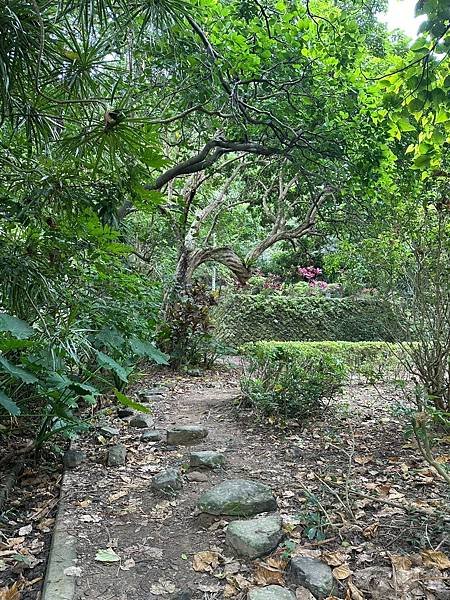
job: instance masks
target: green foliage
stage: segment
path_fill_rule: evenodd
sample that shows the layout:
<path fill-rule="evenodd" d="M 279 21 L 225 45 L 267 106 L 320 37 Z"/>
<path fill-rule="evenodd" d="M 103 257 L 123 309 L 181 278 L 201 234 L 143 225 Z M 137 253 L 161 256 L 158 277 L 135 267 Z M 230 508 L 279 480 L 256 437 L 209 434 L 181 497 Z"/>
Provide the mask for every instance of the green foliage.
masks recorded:
<path fill-rule="evenodd" d="M 228 343 L 236 346 L 249 341 L 268 340 L 345 340 L 352 341 L 365 340 L 369 341 L 398 339 L 399 331 L 395 318 L 387 303 L 380 300 L 368 298 L 329 298 L 321 296 L 305 296 L 257 295 L 237 294 L 223 298 L 214 314 L 217 324 L 217 334 Z"/>
<path fill-rule="evenodd" d="M 325 408 L 341 387 L 346 374 L 346 370 L 341 360 L 335 355 L 317 351 L 311 352 L 307 347 L 298 345 L 294 352 L 287 352 L 267 343 L 263 351 L 260 345 L 258 351 L 254 345 L 244 346 L 243 353 L 250 361 L 240 382 L 243 395 L 249 403 L 264 414 L 284 419 L 293 418 L 302 420 L 318 413 Z"/>
<path fill-rule="evenodd" d="M 58 433 L 69 433 L 84 427 L 77 414 L 78 410 L 87 404 L 95 404 L 101 394 L 114 391 L 118 401 L 137 410 L 148 412 L 147 408 L 129 399 L 114 387 L 125 385 L 136 363 L 144 356 L 161 364 L 167 362 L 167 358 L 154 345 L 134 337 L 128 340 L 126 332 L 121 333 L 114 329 L 98 331 L 69 331 L 66 339 L 59 338 L 49 327 L 57 325 L 53 316 L 42 320 L 45 326 L 44 331 L 31 327 L 26 323 L 3 312 L 0 319 L 7 331 L 0 333 L 0 405 L 9 415 L 26 417 L 36 430 L 36 447 L 40 446 L 50 437 Z M 102 351 L 98 347 L 107 349 L 114 357 Z M 21 339 L 25 332 L 28 340 Z M 83 318 L 89 316 L 84 313 Z"/>
<path fill-rule="evenodd" d="M 331 356 L 343 366 L 347 373 L 360 375 L 372 382 L 379 380 L 389 372 L 395 371 L 399 367 L 400 359 L 408 345 L 404 343 L 400 346 L 387 342 L 359 342 L 337 341 L 301 342 L 286 342 L 261 341 L 244 344 L 239 350 L 242 355 L 261 362 L 269 360 L 275 363 L 279 361 L 283 363 L 295 362 L 298 355 L 302 360 L 304 356 L 318 359 L 324 356 Z"/>
<path fill-rule="evenodd" d="M 281 418 L 290 418 L 303 419 L 318 413 L 325 408 L 340 390 L 348 375 L 355 374 L 362 376 L 373 383 L 384 379 L 387 373 L 398 368 L 401 348 L 392 344 L 381 342 L 261 342 L 244 344 L 240 349 L 240 353 L 246 361 L 245 373 L 240 382 L 244 397 L 256 408 L 265 414 Z"/>
<path fill-rule="evenodd" d="M 160 327 L 159 338 L 160 343 L 170 355 L 172 365 L 176 367 L 198 366 L 209 367 L 222 355 L 227 354 L 230 349 L 215 338 L 209 309 L 216 304 L 215 296 L 209 292 L 202 284 L 198 283 L 187 291 L 181 292 L 173 292 L 166 311 L 166 322 Z"/>

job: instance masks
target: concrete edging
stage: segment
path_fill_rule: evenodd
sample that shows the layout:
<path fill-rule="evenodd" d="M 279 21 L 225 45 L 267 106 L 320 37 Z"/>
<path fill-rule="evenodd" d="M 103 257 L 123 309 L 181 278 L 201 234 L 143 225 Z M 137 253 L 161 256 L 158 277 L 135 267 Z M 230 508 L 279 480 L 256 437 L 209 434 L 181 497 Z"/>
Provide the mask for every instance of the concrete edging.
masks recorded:
<path fill-rule="evenodd" d="M 65 486 L 66 480 L 66 472 L 64 472 L 61 484 L 61 490 L 60 497 L 47 564 L 44 582 L 40 598 L 42 600 L 73 600 L 75 592 L 76 580 L 75 574 L 71 575 L 65 574 L 65 570 L 76 565 L 76 538 L 69 533 L 67 525 L 63 522 Z"/>

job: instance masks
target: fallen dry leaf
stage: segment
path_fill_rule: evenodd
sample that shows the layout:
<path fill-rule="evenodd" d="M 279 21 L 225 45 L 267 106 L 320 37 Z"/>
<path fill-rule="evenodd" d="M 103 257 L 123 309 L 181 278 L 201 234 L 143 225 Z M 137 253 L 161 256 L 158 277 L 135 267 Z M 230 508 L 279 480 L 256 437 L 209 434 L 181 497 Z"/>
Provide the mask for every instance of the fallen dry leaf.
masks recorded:
<path fill-rule="evenodd" d="M 441 570 L 450 569 L 450 561 L 446 554 L 440 551 L 426 550 L 421 552 L 424 565 L 428 567 L 436 567 Z"/>
<path fill-rule="evenodd" d="M 230 598 L 238 594 L 238 589 L 231 585 L 232 584 L 227 583 L 224 589 L 223 594 L 224 598 Z"/>
<path fill-rule="evenodd" d="M 270 558 L 265 562 L 259 562 L 256 566 L 254 574 L 255 582 L 259 585 L 284 585 L 284 571 L 287 563 L 282 559 Z"/>
<path fill-rule="evenodd" d="M 198 572 L 207 572 L 212 573 L 214 569 L 218 566 L 219 562 L 219 553 L 215 551 L 211 551 L 202 551 L 194 555 L 192 565 L 194 570 Z"/>
<path fill-rule="evenodd" d="M 20 582 L 16 582 L 10 587 L 5 587 L 0 589 L 0 600 L 20 600 L 21 596 L 21 590 L 23 586 Z"/>
<path fill-rule="evenodd" d="M 150 588 L 150 593 L 156 595 L 161 595 L 172 594 L 176 591 L 176 587 L 171 581 L 167 581 L 159 578 L 158 583 L 153 584 Z"/>
<path fill-rule="evenodd" d="M 108 498 L 108 502 L 113 502 L 127 495 L 128 495 L 129 492 L 126 490 L 122 490 L 120 491 L 110 495 Z"/>
<path fill-rule="evenodd" d="M 379 524 L 378 522 L 374 522 L 363 530 L 363 536 L 369 539 L 376 537 L 379 528 Z"/>
<path fill-rule="evenodd" d="M 352 572 L 347 564 L 342 564 L 342 565 L 335 567 L 332 571 L 334 577 L 338 580 L 343 580 L 349 577 L 352 573 Z"/>
<path fill-rule="evenodd" d="M 397 569 L 398 570 L 407 570 L 411 569 L 412 565 L 412 562 L 408 556 L 402 555 L 391 555 L 391 560 L 393 568 Z"/>
<path fill-rule="evenodd" d="M 345 600 L 364 600 L 364 597 L 361 591 L 353 584 L 351 580 L 350 579 L 347 583 L 348 589 L 347 587 L 346 598 Z"/>
<path fill-rule="evenodd" d="M 226 577 L 226 581 L 233 587 L 240 591 L 247 591 L 252 585 L 250 581 L 240 574 L 232 575 Z"/>
<path fill-rule="evenodd" d="M 344 563 L 345 563 L 347 559 L 347 555 L 342 552 L 338 551 L 332 552 L 324 552 L 322 555 L 323 560 L 330 566 L 335 567 L 339 566 Z"/>

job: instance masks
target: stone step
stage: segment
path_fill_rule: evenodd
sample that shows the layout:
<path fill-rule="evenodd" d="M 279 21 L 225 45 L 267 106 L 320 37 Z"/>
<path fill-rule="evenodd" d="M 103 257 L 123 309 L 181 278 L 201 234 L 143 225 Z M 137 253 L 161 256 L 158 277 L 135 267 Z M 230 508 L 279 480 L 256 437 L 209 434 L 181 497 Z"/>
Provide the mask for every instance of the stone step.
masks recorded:
<path fill-rule="evenodd" d="M 224 466 L 225 462 L 225 456 L 217 451 L 192 451 L 189 456 L 190 462 L 190 467 L 195 468 L 206 468 L 215 469 Z"/>
<path fill-rule="evenodd" d="M 250 480 L 238 479 L 233 479 L 222 482 L 204 493 L 200 498 L 198 502 L 198 507 L 201 512 L 216 515 L 225 515 L 246 517 L 265 512 L 274 512 L 277 508 L 276 501 L 270 488 L 264 484 Z"/>
<path fill-rule="evenodd" d="M 325 563 L 315 558 L 300 556 L 295 556 L 291 559 L 290 568 L 290 578 L 298 585 L 304 586 L 319 600 L 326 598 L 336 591 L 337 586 L 332 574 L 331 568 Z"/>
<path fill-rule="evenodd" d="M 294 593 L 288 589 L 281 586 L 275 585 L 270 585 L 263 587 L 257 587 L 250 590 L 248 594 L 248 600 L 296 600 L 296 597 Z"/>
<path fill-rule="evenodd" d="M 199 442 L 207 437 L 208 431 L 205 427 L 198 425 L 179 425 L 167 431 L 167 443 L 171 445 L 191 445 Z"/>
<path fill-rule="evenodd" d="M 283 538 L 282 520 L 279 514 L 265 516 L 261 516 L 248 520 L 233 521 L 228 526 L 226 534 L 226 543 L 234 550 L 237 555 L 253 559 L 268 554 L 276 548 Z"/>

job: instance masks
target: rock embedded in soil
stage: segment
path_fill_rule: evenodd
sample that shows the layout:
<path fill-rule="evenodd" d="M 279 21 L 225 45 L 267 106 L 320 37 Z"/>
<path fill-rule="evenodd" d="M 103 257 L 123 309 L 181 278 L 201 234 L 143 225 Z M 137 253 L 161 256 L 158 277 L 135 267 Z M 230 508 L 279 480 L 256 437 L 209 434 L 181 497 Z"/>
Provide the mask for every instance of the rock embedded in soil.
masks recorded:
<path fill-rule="evenodd" d="M 145 442 L 154 442 L 161 441 L 165 436 L 166 431 L 158 430 L 146 430 L 142 435 L 140 439 Z"/>
<path fill-rule="evenodd" d="M 139 428 L 151 428 L 154 426 L 154 422 L 153 418 L 148 415 L 144 414 L 136 414 L 136 415 L 131 418 L 128 424 L 132 427 Z"/>
<path fill-rule="evenodd" d="M 165 399 L 164 393 L 168 390 L 164 388 L 148 388 L 150 389 L 141 390 L 138 394 L 141 402 L 147 402 L 160 401 Z"/>
<path fill-rule="evenodd" d="M 321 600 L 330 596 L 336 587 L 333 577 L 331 569 L 326 563 L 314 558 L 302 556 L 296 556 L 291 559 L 290 568 L 290 575 L 295 583 L 308 589 L 317 599 Z"/>
<path fill-rule="evenodd" d="M 66 451 L 63 457 L 63 462 L 65 467 L 71 469 L 78 467 L 86 458 L 85 452 L 78 450 L 74 450 L 70 449 Z"/>
<path fill-rule="evenodd" d="M 112 427 L 108 425 L 101 425 L 99 429 L 99 433 L 105 436 L 110 438 L 115 436 L 120 435 L 120 431 L 118 428 Z"/>
<path fill-rule="evenodd" d="M 282 518 L 278 515 L 270 515 L 268 516 L 262 516 L 247 520 L 233 521 L 228 526 L 226 536 L 226 542 L 238 555 L 252 559 L 268 554 L 275 549 L 283 538 L 282 523 Z"/>
<path fill-rule="evenodd" d="M 156 491 L 166 495 L 174 495 L 176 491 L 180 490 L 183 485 L 182 479 L 180 473 L 177 469 L 173 468 L 169 468 L 155 476 L 152 480 L 152 488 Z"/>
<path fill-rule="evenodd" d="M 190 467 L 195 468 L 208 468 L 215 469 L 224 466 L 225 460 L 225 456 L 217 451 L 192 451 L 190 454 Z"/>
<path fill-rule="evenodd" d="M 139 396 L 148 396 L 163 395 L 166 391 L 167 393 L 167 388 L 163 387 L 152 387 L 154 388 L 149 388 L 140 390 L 138 393 Z"/>
<path fill-rule="evenodd" d="M 296 598 L 296 600 L 315 600 L 314 596 L 313 596 L 309 590 L 303 587 L 297 587 L 295 592 Z"/>
<path fill-rule="evenodd" d="M 134 410 L 130 408 L 124 407 L 117 409 L 117 414 L 119 418 L 124 419 L 133 415 L 134 414 Z"/>
<path fill-rule="evenodd" d="M 194 482 L 206 482 L 208 481 L 208 477 L 204 472 L 192 471 L 186 475 L 186 477 L 189 481 Z"/>
<path fill-rule="evenodd" d="M 250 516 L 264 512 L 271 512 L 277 509 L 276 501 L 270 488 L 264 484 L 250 480 L 238 479 L 224 481 L 202 494 L 198 502 L 198 506 L 201 512 L 217 515 L 244 516 Z"/>
<path fill-rule="evenodd" d="M 120 466 L 125 464 L 126 458 L 127 450 L 125 446 L 121 444 L 116 444 L 118 445 L 113 446 L 108 450 L 107 459 L 107 466 Z"/>
<path fill-rule="evenodd" d="M 181 425 L 171 429 L 167 433 L 167 443 L 171 445 L 189 445 L 194 444 L 206 438 L 208 434 L 208 430 L 204 427 L 199 425 Z"/>
<path fill-rule="evenodd" d="M 248 594 L 248 600 L 296 600 L 296 596 L 289 589 L 276 585 L 270 585 L 263 587 L 257 587 L 250 590 Z"/>

